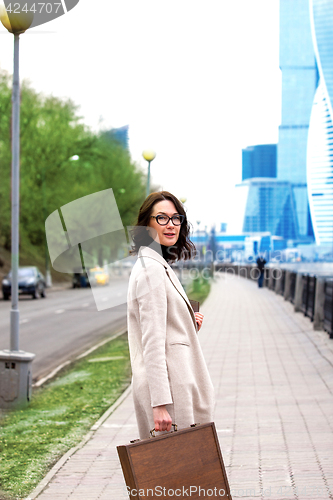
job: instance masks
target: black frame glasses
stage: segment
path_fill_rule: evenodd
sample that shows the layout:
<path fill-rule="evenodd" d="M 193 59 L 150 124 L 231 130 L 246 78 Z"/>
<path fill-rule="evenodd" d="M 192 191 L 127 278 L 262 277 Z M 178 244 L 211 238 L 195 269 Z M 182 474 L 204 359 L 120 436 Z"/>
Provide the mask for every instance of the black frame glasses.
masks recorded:
<path fill-rule="evenodd" d="M 156 216 L 151 216 L 151 218 L 155 218 L 156 221 L 159 225 L 164 226 L 168 225 L 169 221 L 171 220 L 174 226 L 179 226 L 184 222 L 185 216 L 180 214 L 170 217 L 165 214 L 165 215 L 160 214 Z M 166 223 L 163 224 L 160 222 L 159 221 L 161 217 L 165 217 L 168 219 Z M 175 223 L 175 221 L 179 222 L 178 221 L 180 218 L 180 223 Z"/>

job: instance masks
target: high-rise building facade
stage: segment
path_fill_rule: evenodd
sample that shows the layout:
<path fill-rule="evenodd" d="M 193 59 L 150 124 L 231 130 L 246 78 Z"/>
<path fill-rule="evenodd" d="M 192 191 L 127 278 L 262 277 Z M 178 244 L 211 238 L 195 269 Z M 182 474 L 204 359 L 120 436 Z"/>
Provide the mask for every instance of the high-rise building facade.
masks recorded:
<path fill-rule="evenodd" d="M 309 208 L 307 188 L 307 144 L 309 124 L 313 100 L 318 81 L 318 72 L 314 54 L 311 31 L 310 18 L 309 0 L 280 0 L 280 66 L 282 74 L 282 118 L 279 133 L 277 168 L 277 178 L 282 181 L 287 181 L 291 182 L 297 220 L 297 239 L 305 242 L 313 240 L 313 232 Z"/>
<path fill-rule="evenodd" d="M 290 182 L 271 178 L 252 178 L 244 181 L 235 187 L 239 192 L 240 196 L 245 202 L 243 225 L 242 232 L 247 233 L 260 233 L 267 232 L 275 236 L 279 236 L 286 240 L 297 240 L 297 220 L 293 198 L 293 190 Z"/>
<path fill-rule="evenodd" d="M 110 130 L 106 132 L 107 136 L 111 138 L 116 140 L 124 149 L 129 150 L 128 139 L 128 132 L 129 126 L 127 125 L 122 127 L 111 129 Z"/>
<path fill-rule="evenodd" d="M 242 150 L 242 180 L 244 180 L 255 177 L 270 177 L 275 178 L 276 176 L 277 144 L 266 144 L 262 145 L 250 146 Z"/>
<path fill-rule="evenodd" d="M 312 219 L 316 242 L 318 244 L 331 246 L 333 242 L 333 116 L 332 108 L 333 102 L 333 0 L 310 0 L 310 11 L 313 43 L 319 74 L 319 84 L 315 96 L 312 109 L 309 131 L 307 157 L 308 189 Z"/>

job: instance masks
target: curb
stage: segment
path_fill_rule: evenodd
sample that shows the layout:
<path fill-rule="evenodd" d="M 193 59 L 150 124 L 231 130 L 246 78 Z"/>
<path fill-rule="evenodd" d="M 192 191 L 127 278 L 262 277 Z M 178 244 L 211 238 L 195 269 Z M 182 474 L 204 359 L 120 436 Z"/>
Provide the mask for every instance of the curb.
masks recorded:
<path fill-rule="evenodd" d="M 79 359 L 80 359 L 88 355 L 95 350 L 101 346 L 113 340 L 119 336 L 126 333 L 128 329 L 123 329 L 113 335 L 109 338 L 105 339 L 89 349 L 83 353 L 72 359 L 68 360 L 61 364 L 53 370 L 47 375 L 36 381 L 36 383 L 32 384 L 32 387 L 39 387 L 52 378 L 64 367 Z"/>
<path fill-rule="evenodd" d="M 67 451 L 58 461 L 30 494 L 30 495 L 23 500 L 33 500 L 37 498 L 40 493 L 45 489 L 52 479 L 60 469 L 67 461 L 73 455 L 80 449 L 93 437 L 95 433 L 104 422 L 130 394 L 132 388 L 130 384 L 123 393 L 116 401 L 97 421 L 90 429 L 81 442 L 76 446 Z"/>

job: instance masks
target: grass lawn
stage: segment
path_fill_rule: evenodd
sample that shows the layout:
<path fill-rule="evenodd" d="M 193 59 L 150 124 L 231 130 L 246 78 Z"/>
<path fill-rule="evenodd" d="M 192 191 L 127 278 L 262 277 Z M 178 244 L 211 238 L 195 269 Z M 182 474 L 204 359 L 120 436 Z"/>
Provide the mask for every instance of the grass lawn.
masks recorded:
<path fill-rule="evenodd" d="M 78 444 L 96 421 L 117 399 L 130 383 L 131 373 L 127 337 L 127 333 L 100 347 L 65 370 L 49 383 L 34 391 L 32 401 L 28 407 L 9 412 L 1 419 L 0 442 L 0 499 L 24 499 L 30 493 L 62 455 L 69 449 Z"/>
<path fill-rule="evenodd" d="M 186 292 L 189 299 L 199 301 L 201 306 L 206 298 L 207 298 L 210 292 L 211 282 L 211 278 L 207 279 L 201 276 L 199 276 L 192 280 L 186 287 Z"/>

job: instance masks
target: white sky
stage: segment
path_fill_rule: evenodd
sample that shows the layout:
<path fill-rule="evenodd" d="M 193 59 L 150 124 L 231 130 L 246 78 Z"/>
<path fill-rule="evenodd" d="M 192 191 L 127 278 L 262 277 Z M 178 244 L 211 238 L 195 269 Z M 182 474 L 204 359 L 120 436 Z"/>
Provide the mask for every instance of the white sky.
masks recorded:
<path fill-rule="evenodd" d="M 140 155 L 144 149 L 155 149 L 156 157 L 151 166 L 152 182 L 180 197 L 185 197 L 189 218 L 195 229 L 200 219 L 202 228 L 213 223 L 228 222 L 228 232 L 236 229 L 233 202 L 235 198 L 235 184 L 241 181 L 241 149 L 250 145 L 277 142 L 281 113 L 281 74 L 279 68 L 279 1 L 274 0 L 170 0 L 164 3 L 160 0 L 80 0 L 79 4 L 67 14 L 42 26 L 34 28 L 21 36 L 20 55 L 20 78 L 28 78 L 35 90 L 57 96 L 70 97 L 78 104 L 85 123 L 96 130 L 129 125 L 131 158 L 145 169 L 147 164 Z M 0 68 L 12 72 L 13 38 L 0 24 Z"/>

